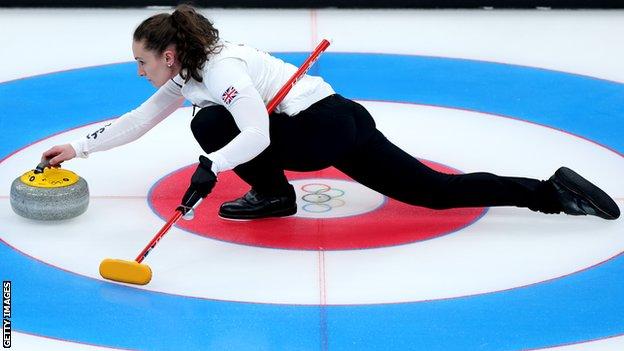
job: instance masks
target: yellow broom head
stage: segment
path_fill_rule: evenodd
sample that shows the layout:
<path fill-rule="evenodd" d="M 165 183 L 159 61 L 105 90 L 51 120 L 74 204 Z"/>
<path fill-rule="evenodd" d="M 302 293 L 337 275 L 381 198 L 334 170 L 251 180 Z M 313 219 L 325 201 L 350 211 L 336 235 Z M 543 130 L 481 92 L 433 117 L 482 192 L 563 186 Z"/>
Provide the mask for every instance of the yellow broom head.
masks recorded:
<path fill-rule="evenodd" d="M 149 266 L 144 264 L 141 264 L 135 261 L 131 261 L 116 259 L 105 259 L 100 263 L 99 270 L 100 274 L 103 278 L 120 282 L 140 285 L 144 285 L 150 282 L 152 276 L 152 272 Z"/>

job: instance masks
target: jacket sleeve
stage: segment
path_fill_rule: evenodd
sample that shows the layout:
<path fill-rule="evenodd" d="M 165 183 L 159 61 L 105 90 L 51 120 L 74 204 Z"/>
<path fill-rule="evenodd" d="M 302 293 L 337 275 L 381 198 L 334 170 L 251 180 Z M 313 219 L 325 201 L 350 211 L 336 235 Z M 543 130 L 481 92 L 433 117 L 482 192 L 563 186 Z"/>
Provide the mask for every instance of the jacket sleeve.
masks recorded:
<path fill-rule="evenodd" d="M 237 166 L 253 159 L 268 147 L 270 143 L 269 128 L 269 116 L 264 103 L 259 93 L 253 85 L 251 79 L 245 69 L 245 64 L 240 60 L 233 58 L 228 58 L 215 63 L 208 78 L 204 82 L 212 98 L 219 104 L 224 106 L 231 114 L 240 131 L 238 135 L 222 148 L 209 154 L 208 158 L 213 162 L 212 170 L 216 173 L 232 169 Z"/>
<path fill-rule="evenodd" d="M 171 80 L 161 87 L 147 100 L 137 108 L 121 116 L 114 121 L 102 126 L 83 137 L 70 143 L 76 152 L 77 157 L 86 158 L 91 153 L 110 149 L 133 141 L 137 139 L 163 120 L 181 106 L 184 100 L 182 96 L 180 87 Z"/>

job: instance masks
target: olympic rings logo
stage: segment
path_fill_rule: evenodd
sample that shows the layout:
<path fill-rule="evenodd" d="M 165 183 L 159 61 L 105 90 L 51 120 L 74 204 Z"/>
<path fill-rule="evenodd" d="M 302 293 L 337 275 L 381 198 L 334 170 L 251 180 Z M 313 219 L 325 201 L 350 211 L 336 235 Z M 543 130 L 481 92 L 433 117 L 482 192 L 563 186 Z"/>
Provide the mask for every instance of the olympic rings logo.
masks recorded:
<path fill-rule="evenodd" d="M 328 212 L 335 208 L 345 206 L 345 201 L 339 197 L 341 197 L 345 194 L 344 190 L 333 188 L 329 185 L 318 183 L 312 183 L 301 186 L 301 190 L 306 193 L 302 198 L 305 203 L 302 207 L 303 211 L 314 213 L 323 213 Z"/>

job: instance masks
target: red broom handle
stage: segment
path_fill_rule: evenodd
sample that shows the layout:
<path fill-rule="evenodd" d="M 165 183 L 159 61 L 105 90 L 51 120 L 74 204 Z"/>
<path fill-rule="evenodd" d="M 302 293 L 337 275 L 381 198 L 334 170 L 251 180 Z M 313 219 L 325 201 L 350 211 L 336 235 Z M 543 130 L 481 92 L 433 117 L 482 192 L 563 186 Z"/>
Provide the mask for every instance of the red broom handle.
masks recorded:
<path fill-rule="evenodd" d="M 323 39 L 320 43 L 306 60 L 293 75 L 282 87 L 268 105 L 267 110 L 269 114 L 275 109 L 301 77 L 304 76 L 309 69 L 315 62 L 319 56 L 330 44 L 329 40 Z M 141 263 L 146 258 L 149 253 L 157 244 L 160 240 L 169 230 L 183 215 L 182 211 L 176 209 L 175 213 L 173 215 L 135 259 L 136 263 Z"/>
<path fill-rule="evenodd" d="M 136 263 L 141 263 L 149 253 L 156 245 L 160 240 L 179 219 L 183 215 L 182 211 L 176 210 L 173 216 L 169 220 L 152 239 L 150 242 L 135 259 Z"/>
<path fill-rule="evenodd" d="M 309 69 L 315 62 L 319 56 L 330 44 L 330 43 L 327 39 L 323 39 L 297 71 L 284 85 L 277 93 L 273 99 L 269 103 L 267 107 L 269 114 L 274 110 L 297 82 L 302 76 L 304 76 Z"/>

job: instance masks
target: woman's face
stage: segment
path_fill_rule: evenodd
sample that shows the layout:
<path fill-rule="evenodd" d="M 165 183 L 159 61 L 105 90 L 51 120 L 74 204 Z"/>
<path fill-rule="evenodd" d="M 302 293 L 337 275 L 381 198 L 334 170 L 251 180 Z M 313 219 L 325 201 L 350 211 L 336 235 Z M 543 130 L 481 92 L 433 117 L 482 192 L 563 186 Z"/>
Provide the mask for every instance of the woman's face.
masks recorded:
<path fill-rule="evenodd" d="M 174 77 L 177 73 L 177 66 L 175 63 L 175 51 L 171 50 L 166 50 L 160 55 L 153 51 L 145 49 L 142 41 L 133 41 L 132 48 L 133 54 L 138 64 L 138 72 L 139 76 L 145 76 L 154 86 L 158 88 L 165 84 L 170 79 Z"/>

